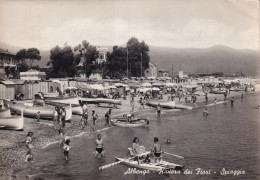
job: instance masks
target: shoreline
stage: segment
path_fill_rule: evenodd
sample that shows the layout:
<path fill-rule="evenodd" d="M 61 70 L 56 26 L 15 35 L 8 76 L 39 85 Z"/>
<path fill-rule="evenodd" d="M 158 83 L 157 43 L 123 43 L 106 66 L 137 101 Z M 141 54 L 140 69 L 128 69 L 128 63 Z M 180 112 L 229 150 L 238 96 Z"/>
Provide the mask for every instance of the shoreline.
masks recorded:
<path fill-rule="evenodd" d="M 9 179 L 11 175 L 23 174 L 25 173 L 27 167 L 26 163 L 24 161 L 25 155 L 27 150 L 26 149 L 23 142 L 26 138 L 27 132 L 31 131 L 34 132 L 34 138 L 33 143 L 34 147 L 33 152 L 37 162 L 37 153 L 50 146 L 60 142 L 61 138 L 59 134 L 52 128 L 49 127 L 52 126 L 51 121 L 41 120 L 38 124 L 35 119 L 31 118 L 25 118 L 25 125 L 24 131 L 10 131 L 8 130 L 0 131 L 0 135 L 4 137 L 1 140 L 0 151 L 2 167 L 0 167 L 0 173 L 1 179 Z M 99 116 L 97 123 L 97 130 L 93 132 L 92 128 L 91 118 L 89 118 L 87 127 L 85 131 L 79 129 L 79 124 L 80 116 L 73 115 L 71 123 L 66 124 L 65 136 L 69 136 L 71 138 L 77 138 L 82 136 L 86 134 L 90 134 L 104 131 L 112 129 L 114 127 L 108 127 L 103 124 L 105 124 L 104 115 L 109 108 L 100 107 L 96 107 L 93 105 L 88 105 L 89 110 L 95 109 Z M 192 109 L 196 110 L 200 108 L 207 107 L 212 104 L 212 107 L 221 103 L 214 104 L 214 98 L 223 100 L 223 94 L 210 94 L 208 103 L 206 105 L 204 101 L 204 96 L 198 96 L 197 106 Z M 122 105 L 118 108 L 112 110 L 112 117 L 120 116 L 131 111 L 129 99 L 125 100 L 122 100 Z M 153 111 L 156 115 L 156 111 L 153 108 L 146 106 L 143 110 L 137 101 L 138 99 L 136 96 L 135 101 L 135 109 L 134 113 L 138 115 L 142 114 L 146 112 Z M 241 99 L 241 92 L 231 92 L 231 94 L 228 94 L 227 103 L 229 103 L 232 96 L 236 99 Z M 245 98 L 250 95 L 256 95 L 260 92 L 251 92 L 245 93 L 243 92 Z M 183 104 L 192 106 L 194 103 L 188 103 L 190 104 L 180 102 Z"/>

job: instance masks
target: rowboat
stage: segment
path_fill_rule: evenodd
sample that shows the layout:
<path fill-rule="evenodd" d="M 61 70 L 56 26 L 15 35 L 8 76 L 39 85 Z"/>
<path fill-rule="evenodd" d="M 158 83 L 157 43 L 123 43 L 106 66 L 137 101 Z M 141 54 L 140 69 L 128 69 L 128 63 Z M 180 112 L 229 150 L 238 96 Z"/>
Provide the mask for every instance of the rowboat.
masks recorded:
<path fill-rule="evenodd" d="M 211 88 L 210 93 L 215 94 L 224 94 L 228 91 L 225 89 L 212 89 Z"/>
<path fill-rule="evenodd" d="M 54 115 L 55 108 L 53 105 L 53 107 L 35 106 L 33 104 L 27 103 L 23 104 L 23 103 L 14 103 L 10 105 L 10 107 L 11 111 L 16 113 L 19 114 L 20 114 L 23 109 L 24 116 L 30 117 L 34 117 L 35 118 L 38 111 L 40 112 L 40 118 L 43 119 L 53 119 Z M 71 106 L 65 105 L 67 106 L 64 106 L 66 111 L 66 115 L 65 120 L 70 120 L 72 116 L 72 110 Z"/>
<path fill-rule="evenodd" d="M 90 98 L 78 97 L 78 100 L 82 102 L 85 102 L 89 104 L 94 104 L 103 103 L 112 104 L 119 105 L 123 104 L 121 102 L 121 100 L 112 99 L 106 98 Z"/>
<path fill-rule="evenodd" d="M 175 101 L 164 102 L 162 101 L 163 102 L 157 101 L 148 101 L 147 100 L 146 105 L 150 106 L 155 107 L 157 107 L 160 103 L 160 107 L 164 108 L 173 109 L 174 109 L 176 105 L 175 106 Z"/>
<path fill-rule="evenodd" d="M 138 161 L 133 159 L 134 158 L 129 158 L 127 159 L 115 157 L 115 159 L 126 165 L 133 167 L 135 167 L 141 169 L 153 171 L 158 172 L 163 172 L 173 170 L 181 170 L 185 167 L 184 166 L 169 162 L 162 160 L 159 162 L 151 162 L 147 163 L 141 160 L 140 159 L 138 163 Z"/>
<path fill-rule="evenodd" d="M 137 127 L 143 127 L 149 125 L 149 121 L 146 119 L 132 119 L 130 122 L 126 119 L 128 118 L 116 118 L 118 119 L 113 119 L 112 118 L 111 123 L 113 126 L 124 127 L 128 127 L 132 128 Z"/>
<path fill-rule="evenodd" d="M 22 112 L 21 115 L 21 116 L 4 117 L 1 117 L 0 120 L 0 127 L 3 128 L 18 130 L 24 129 L 23 128 L 24 121 L 23 114 Z"/>
<path fill-rule="evenodd" d="M 11 116 L 10 108 L 5 107 L 1 109 L 0 110 L 0 118 L 9 117 Z"/>
<path fill-rule="evenodd" d="M 39 103 L 43 101 L 43 100 L 46 101 L 52 102 L 61 103 L 69 105 L 69 104 L 74 105 L 79 105 L 79 101 L 77 97 L 75 96 L 68 96 L 52 97 L 44 97 L 46 96 L 39 94 L 37 94 L 33 97 L 35 97 L 35 101 L 36 103 L 40 102 Z"/>

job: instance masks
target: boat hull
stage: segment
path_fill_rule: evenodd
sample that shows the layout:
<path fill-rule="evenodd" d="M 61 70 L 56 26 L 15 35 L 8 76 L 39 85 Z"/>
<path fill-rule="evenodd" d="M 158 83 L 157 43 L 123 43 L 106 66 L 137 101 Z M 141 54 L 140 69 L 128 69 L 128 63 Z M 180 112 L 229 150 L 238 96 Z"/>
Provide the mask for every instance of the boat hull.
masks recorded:
<path fill-rule="evenodd" d="M 24 119 L 22 115 L 20 116 L 16 116 L 10 117 L 0 118 L 0 127 L 3 128 L 18 130 L 19 130 L 23 129 Z"/>
<path fill-rule="evenodd" d="M 5 109 L 0 109 L 0 118 L 9 117 L 11 117 L 11 113 L 10 108 L 3 108 Z"/>
<path fill-rule="evenodd" d="M 128 119 L 123 120 L 117 119 L 113 119 L 112 118 L 111 123 L 113 126 L 124 127 L 134 128 L 137 127 L 144 127 L 148 125 L 149 123 L 146 119 L 142 119 L 137 121 L 133 121 L 130 123 L 126 120 Z"/>
<path fill-rule="evenodd" d="M 84 102 L 91 104 L 106 103 L 111 104 L 120 105 L 123 103 L 119 100 L 114 99 L 102 98 L 88 98 L 78 97 L 79 101 Z"/>
<path fill-rule="evenodd" d="M 161 107 L 164 108 L 170 109 L 174 109 L 176 105 L 175 106 L 175 101 L 164 102 L 156 101 L 150 101 L 146 102 L 146 105 L 154 107 L 157 107 L 159 103 Z"/>
<path fill-rule="evenodd" d="M 18 104 L 11 104 L 10 107 L 11 111 L 16 113 L 20 115 L 22 110 L 24 114 L 24 116 L 30 117 L 34 117 L 35 118 L 38 111 L 40 111 L 40 118 L 43 119 L 52 119 L 54 118 L 54 114 L 55 108 L 53 107 L 34 106 L 29 106 L 21 103 L 16 103 Z M 71 107 L 67 106 L 65 107 L 66 113 L 65 121 L 66 120 L 70 120 L 72 116 L 72 111 Z"/>
<path fill-rule="evenodd" d="M 161 172 L 165 170 L 180 170 L 184 168 L 184 166 L 173 163 L 168 162 L 164 161 L 162 161 L 159 163 L 144 163 L 140 162 L 138 165 L 138 161 L 130 160 L 132 159 L 127 159 L 119 158 L 115 157 L 115 159 L 122 162 L 123 164 L 134 167 L 141 169 L 143 169 L 157 172 Z"/>

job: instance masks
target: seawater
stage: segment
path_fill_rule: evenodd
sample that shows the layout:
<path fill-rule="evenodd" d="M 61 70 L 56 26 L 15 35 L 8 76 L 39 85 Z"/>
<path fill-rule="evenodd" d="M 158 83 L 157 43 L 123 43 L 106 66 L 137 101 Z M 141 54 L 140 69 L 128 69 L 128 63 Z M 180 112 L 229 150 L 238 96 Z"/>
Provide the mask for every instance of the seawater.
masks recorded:
<path fill-rule="evenodd" d="M 105 145 L 105 157 L 100 159 L 94 158 L 94 154 L 95 148 L 94 144 L 97 133 L 86 134 L 71 141 L 70 162 L 65 162 L 62 151 L 56 143 L 46 148 L 40 153 L 36 155 L 36 161 L 35 166 L 30 169 L 30 174 L 38 174 L 37 177 L 43 177 L 44 179 L 63 180 L 80 179 L 78 180 L 93 179 L 114 179 L 118 180 L 139 179 L 228 179 L 260 179 L 260 156 L 259 152 L 260 122 L 260 110 L 255 108 L 260 102 L 260 97 L 256 95 L 246 96 L 243 100 L 236 99 L 233 107 L 228 103 L 221 104 L 207 107 L 210 114 L 206 117 L 202 115 L 203 108 L 199 108 L 189 111 L 173 111 L 167 110 L 162 113 L 161 120 L 156 120 L 156 113 L 145 113 L 142 115 L 150 118 L 150 122 L 149 127 L 137 128 L 120 128 L 116 127 L 101 132 Z M 122 164 L 119 164 L 103 170 L 99 170 L 99 167 L 116 161 L 113 157 L 124 157 L 127 153 L 127 148 L 132 146 L 133 137 L 139 137 L 140 143 L 146 147 L 149 151 L 153 144 L 153 137 L 158 136 L 164 151 L 186 157 L 184 159 L 180 159 L 164 154 L 164 160 L 178 164 L 185 165 L 185 171 L 180 174 L 165 175 L 152 172 L 145 174 L 125 174 L 130 167 Z M 223 168 L 228 172 L 236 171 L 245 171 L 245 174 L 236 175 L 230 174 L 223 175 Z M 172 141 L 169 145 L 165 143 L 168 138 Z"/>

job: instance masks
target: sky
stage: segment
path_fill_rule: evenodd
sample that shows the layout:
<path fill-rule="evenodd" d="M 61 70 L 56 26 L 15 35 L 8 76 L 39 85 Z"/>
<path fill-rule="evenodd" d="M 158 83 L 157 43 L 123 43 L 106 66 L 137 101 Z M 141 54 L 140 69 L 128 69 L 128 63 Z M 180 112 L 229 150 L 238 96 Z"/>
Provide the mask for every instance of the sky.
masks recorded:
<path fill-rule="evenodd" d="M 74 46 L 86 40 L 91 44 L 97 46 L 107 46 L 120 45 L 124 46 L 130 37 L 135 37 L 142 41 L 144 40 L 148 45 L 164 47 L 183 48 L 206 48 L 218 45 L 223 45 L 238 49 L 248 49 L 259 50 L 259 9 L 258 0 L 149 0 L 77 0 L 66 1 L 56 0 L 52 1 L 48 0 L 39 0 L 22 1 L 14 0 L 10 1 L 0 0 L 0 42 L 18 47 L 26 48 L 35 47 L 41 50 L 49 50 L 57 45 L 62 46 L 66 43 L 69 45 Z"/>

